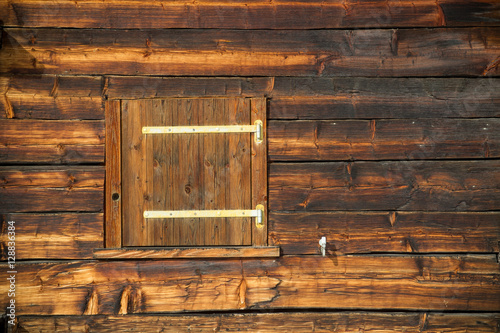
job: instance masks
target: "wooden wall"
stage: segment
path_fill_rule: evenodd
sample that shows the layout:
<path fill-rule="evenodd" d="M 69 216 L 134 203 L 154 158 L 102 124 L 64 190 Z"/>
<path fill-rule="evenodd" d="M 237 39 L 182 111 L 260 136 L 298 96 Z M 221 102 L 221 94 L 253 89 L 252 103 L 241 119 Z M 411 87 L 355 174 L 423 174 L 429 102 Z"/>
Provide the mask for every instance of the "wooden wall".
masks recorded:
<path fill-rule="evenodd" d="M 148 332 L 213 331 L 306 332 L 497 332 L 500 328 L 500 130 L 500 4 L 497 0 L 303 1 L 137 1 L 0 0 L 1 49 L 0 56 L 0 199 L 2 260 L 0 275 L 1 308 L 7 307 L 6 221 L 16 221 L 16 326 L 8 329 L 20 332 Z M 105 100 L 198 96 L 268 97 L 269 189 L 269 245 L 280 245 L 283 256 L 273 259 L 97 261 L 91 251 L 104 245 Z M 322 236 L 328 237 L 327 257 L 321 257 L 318 242 Z"/>

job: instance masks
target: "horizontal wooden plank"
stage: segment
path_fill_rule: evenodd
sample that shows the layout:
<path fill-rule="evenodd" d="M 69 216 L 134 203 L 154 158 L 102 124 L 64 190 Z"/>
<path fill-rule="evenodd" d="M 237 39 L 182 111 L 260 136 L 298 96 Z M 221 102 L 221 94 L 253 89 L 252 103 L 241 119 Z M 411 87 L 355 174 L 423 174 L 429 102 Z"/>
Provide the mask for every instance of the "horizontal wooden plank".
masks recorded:
<path fill-rule="evenodd" d="M 170 77 L 112 76 L 108 78 L 108 83 L 106 93 L 109 99 L 130 99 L 151 98 L 174 97 L 215 97 L 219 96 L 250 97 L 256 96 L 260 97 L 268 95 L 273 90 L 274 78 L 260 78 L 256 77 L 242 78 L 209 78 L 203 77 L 199 78 L 185 77 L 172 78 Z"/>
<path fill-rule="evenodd" d="M 9 119 L 0 121 L 0 129 L 2 144 L 7 145 L 31 145 L 35 144 L 39 145 L 62 144 L 99 145 L 104 144 L 104 121 L 67 121 L 37 120 L 28 120 Z"/>
<path fill-rule="evenodd" d="M 7 188 L 0 188 L 0 212 L 4 213 L 23 212 L 102 212 L 104 204 L 103 188 L 38 188 L 16 187 L 11 187 Z"/>
<path fill-rule="evenodd" d="M 171 248 L 163 248 L 159 247 L 155 248 L 130 248 L 94 249 L 94 258 L 99 259 L 150 259 L 173 258 L 216 258 L 214 259 L 248 257 L 252 258 L 273 257 L 279 257 L 280 253 L 279 247 L 264 247 L 211 247 L 205 248 L 201 247 L 185 248 L 187 247 Z"/>
<path fill-rule="evenodd" d="M 1 260 L 7 260 L 7 245 L 8 247 L 7 221 L 15 221 L 16 234 L 15 236 L 16 256 L 16 260 L 33 259 L 88 259 L 93 257 L 93 249 L 103 246 L 103 213 L 90 213 L 66 214 L 8 214 L 0 216 L 2 225 L 0 238 Z"/>
<path fill-rule="evenodd" d="M 27 95 L 33 97 L 90 97 L 97 98 L 102 97 L 106 83 L 104 78 L 97 76 L 75 76 L 53 75 L 6 75 L 0 76 L 0 93 L 8 95 L 10 97 Z"/>
<path fill-rule="evenodd" d="M 496 130 L 500 124 L 500 120 L 496 118 L 466 119 L 426 119 L 362 120 L 310 121 L 270 121 L 268 127 L 268 136 L 269 156 L 272 161 L 343 160 L 419 159 L 495 158 L 500 156 L 500 132 Z"/>
<path fill-rule="evenodd" d="M 105 159 L 104 144 L 96 145 L 89 145 L 69 144 L 59 143 L 61 144 L 41 145 L 34 144 L 30 145 L 0 145 L 0 163 L 5 164 L 57 164 L 91 164 L 104 163 Z"/>
<path fill-rule="evenodd" d="M 327 251 L 332 254 L 343 253 L 374 253 L 378 252 L 421 253 L 453 253 L 482 252 L 498 253 L 500 244 L 500 213 L 439 213 L 417 212 L 317 212 L 311 213 L 271 212 L 269 218 L 269 234 L 270 244 L 279 245 L 284 255 L 299 254 L 320 254 L 318 242 L 321 237 L 327 237 Z"/>
<path fill-rule="evenodd" d="M 271 95 L 269 115 L 270 119 L 355 119 L 400 118 L 453 118 L 498 117 L 500 113 L 500 80 L 492 78 L 473 79 L 457 78 L 308 78 L 297 78 L 277 77 L 274 81 L 273 91 Z"/>
<path fill-rule="evenodd" d="M 3 184 L 0 190 L 0 211 L 6 213 L 23 212 L 84 211 L 102 211 L 104 195 L 104 167 L 66 167 L 62 168 L 38 167 L 34 168 L 28 167 L 17 168 L 9 167 L 1 167 L 0 174 Z"/>
<path fill-rule="evenodd" d="M 496 311 L 500 306 L 500 268 L 495 255 L 478 255 L 456 256 L 357 256 L 353 257 L 335 256 L 284 257 L 277 259 L 230 259 L 218 261 L 188 260 L 122 261 L 92 261 L 45 263 L 17 263 L 16 286 L 16 316 L 29 315 L 62 315 L 152 313 L 186 311 L 212 311 L 216 310 L 320 308 L 325 309 L 419 309 L 458 311 Z M 1 267 L 0 278 L 2 289 L 7 286 L 7 269 Z M 8 301 L 7 295 L 3 294 L 0 299 L 0 306 L 5 308 Z"/>
<path fill-rule="evenodd" d="M 321 2 L 317 1 L 276 1 L 270 2 L 261 0 L 245 1 L 196 1 L 171 1 L 159 3 L 152 1 L 141 1 L 139 6 L 136 1 L 88 1 L 77 3 L 67 0 L 47 1 L 9 1 L 5 0 L 0 3 L 1 19 L 8 26 L 92 28 L 118 28 L 133 29 L 156 28 L 224 28 L 247 29 L 305 29 L 391 27 L 429 27 L 467 25 L 500 25 L 498 2 L 491 0 L 476 1 L 451 0 L 429 1 L 381 1 L 359 2 L 354 0 Z"/>
<path fill-rule="evenodd" d="M 0 118 L 35 119 L 50 119 L 54 120 L 61 119 L 65 120 L 74 119 L 91 120 L 100 119 L 104 119 L 104 111 L 101 97 L 94 98 L 92 97 L 46 97 L 22 95 L 6 96 L 2 102 L 0 102 Z"/>
<path fill-rule="evenodd" d="M 359 333 L 361 328 L 366 332 L 388 331 L 405 333 L 412 332 L 429 333 L 440 332 L 444 330 L 463 333 L 467 332 L 488 333 L 495 332 L 497 327 L 500 323 L 500 315 L 496 313 L 440 313 L 426 312 L 420 313 L 412 312 L 408 313 L 396 312 L 392 313 L 356 312 L 346 312 L 315 313 L 311 312 L 289 313 L 269 313 L 177 315 L 158 315 L 96 316 L 21 316 L 18 321 L 17 330 L 31 332 L 81 332 L 88 331 L 117 333 L 122 332 L 156 333 L 161 326 L 163 333 L 176 333 L 184 331 L 188 326 L 191 331 L 211 333 L 219 331 L 228 332 L 254 332 L 267 333 L 279 331 L 284 332 L 320 332 L 327 333 L 332 332 Z"/>
<path fill-rule="evenodd" d="M 102 188 L 104 185 L 104 168 L 99 166 L 86 166 L 82 167 L 74 166 L 71 167 L 37 166 L 26 167 L 22 166 L 17 167 L 5 166 L 0 166 L 0 178 L 2 182 L 2 188 L 11 187 L 40 187 L 53 188 L 57 187 L 80 188 Z"/>
<path fill-rule="evenodd" d="M 383 76 L 498 76 L 498 56 L 500 48 L 500 28 L 492 27 L 475 28 L 434 29 L 424 30 L 418 29 L 302 30 L 205 30 L 189 29 L 169 30 L 168 35 L 161 30 L 132 30 L 124 34 L 122 30 L 54 29 L 31 29 L 8 28 L 3 30 L 3 46 L 0 52 L 0 73 L 41 74 L 93 74 L 211 76 L 217 75 L 264 76 L 362 76 L 366 77 Z"/>
<path fill-rule="evenodd" d="M 473 211 L 496 210 L 500 203 L 499 180 L 500 174 L 499 161 L 462 161 L 366 162 L 342 163 L 301 163 L 271 164 L 269 175 L 269 201 L 271 210 L 306 210 L 310 211 L 333 210 L 373 210 L 432 211 Z"/>

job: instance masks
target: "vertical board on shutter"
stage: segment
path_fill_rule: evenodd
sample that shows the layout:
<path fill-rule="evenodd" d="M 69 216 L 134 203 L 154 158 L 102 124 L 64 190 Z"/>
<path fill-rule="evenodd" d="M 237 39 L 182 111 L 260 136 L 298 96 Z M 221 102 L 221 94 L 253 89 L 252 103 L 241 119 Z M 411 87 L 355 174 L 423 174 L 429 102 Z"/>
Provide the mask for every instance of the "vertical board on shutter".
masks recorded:
<path fill-rule="evenodd" d="M 265 98 L 253 98 L 251 101 L 251 121 L 252 125 L 256 120 L 262 121 L 263 125 L 262 138 L 262 142 L 256 144 L 255 140 L 251 140 L 252 149 L 251 170 L 252 192 L 252 207 L 255 207 L 260 204 L 264 206 L 265 211 L 263 215 L 262 227 L 258 227 L 254 222 L 252 225 L 252 245 L 257 246 L 264 246 L 268 244 L 267 237 L 267 167 L 267 125 L 266 114 L 267 102 Z"/>
<path fill-rule="evenodd" d="M 232 133 L 227 135 L 229 176 L 226 196 L 227 194 L 228 209 L 254 209 L 251 206 L 251 176 L 250 153 L 250 145 L 251 133 Z M 251 245 L 251 218 L 231 218 L 227 226 L 228 236 L 227 243 L 230 245 Z M 227 100 L 227 118 L 226 125 L 250 124 L 250 99 L 231 98 Z"/>
<path fill-rule="evenodd" d="M 147 177 L 148 163 L 148 157 L 146 143 L 147 137 L 143 136 L 142 131 L 142 127 L 147 125 L 150 112 L 146 112 L 147 108 L 151 108 L 151 101 L 122 101 L 122 192 L 123 196 L 122 207 L 127 210 L 122 214 L 123 238 L 123 246 L 143 246 L 147 245 L 145 231 L 147 230 L 143 216 L 143 211 L 148 208 L 151 196 L 148 190 L 148 181 Z"/>
<path fill-rule="evenodd" d="M 105 108 L 106 116 L 106 173 L 105 196 L 106 207 L 105 222 L 105 246 L 109 248 L 117 247 L 121 247 L 122 243 L 121 216 L 121 164 L 120 133 L 121 105 L 120 101 L 108 101 Z"/>

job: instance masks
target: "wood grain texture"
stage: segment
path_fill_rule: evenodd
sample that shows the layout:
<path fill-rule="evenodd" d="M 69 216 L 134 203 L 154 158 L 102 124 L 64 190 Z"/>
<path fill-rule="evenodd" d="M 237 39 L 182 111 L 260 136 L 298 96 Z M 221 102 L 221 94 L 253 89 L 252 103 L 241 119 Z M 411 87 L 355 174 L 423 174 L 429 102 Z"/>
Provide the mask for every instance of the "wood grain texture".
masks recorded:
<path fill-rule="evenodd" d="M 102 162 L 104 158 L 104 121 L 100 120 L 87 121 L 53 120 L 11 119 L 5 119 L 0 122 L 0 159 L 1 163 L 18 164 L 59 163 L 77 163 Z"/>
<path fill-rule="evenodd" d="M 0 209 L 3 213 L 26 212 L 63 212 L 68 211 L 99 212 L 103 210 L 103 192 L 104 172 L 103 167 L 88 167 L 27 167 L 23 168 L 17 167 L 1 167 L 0 176 L 3 182 L 0 192 Z"/>
<path fill-rule="evenodd" d="M 132 30 L 125 34 L 120 30 L 54 29 L 28 29 L 8 28 L 3 31 L 3 46 L 0 52 L 0 73 L 42 74 L 93 74 L 201 76 L 363 76 L 367 77 L 386 76 L 498 76 L 498 56 L 500 48 L 500 27 L 479 28 L 382 30 L 378 29 L 350 30 L 286 30 L 280 31 L 258 30 L 193 30 L 189 29 L 171 30 L 167 35 L 160 30 Z"/>
<path fill-rule="evenodd" d="M 107 2 L 89 1 L 75 3 L 69 0 L 47 1 L 12 1 L 2 0 L 0 4 L 1 14 L 0 18 L 5 26 L 46 27 L 143 29 L 148 28 L 206 28 L 255 29 L 306 29 L 396 27 L 430 27 L 470 25 L 500 25 L 498 3 L 492 0 L 474 1 L 452 0 L 428 1 L 381 1 L 359 2 L 353 0 L 345 1 L 304 1 L 300 2 L 280 1 L 269 2 L 260 0 L 248 1 L 220 1 L 216 2 L 204 1 L 193 2 L 187 1 L 168 1 L 160 3 L 152 1 L 141 1 L 139 6 L 136 1 L 111 1 Z"/>
<path fill-rule="evenodd" d="M 456 211 L 473 211 L 496 210 L 500 203 L 499 180 L 500 175 L 498 161 L 419 161 L 410 162 L 398 161 L 392 162 L 302 163 L 271 164 L 269 174 L 270 210 L 297 210 L 304 211 L 339 210 Z"/>
<path fill-rule="evenodd" d="M 274 78 L 266 77 L 249 77 L 245 78 L 233 77 L 159 77 L 134 76 L 109 76 L 108 83 L 106 93 L 109 99 L 114 99 L 168 98 L 177 97 L 260 97 L 265 96 L 272 91 L 274 83 Z"/>
<path fill-rule="evenodd" d="M 301 78 L 277 77 L 274 81 L 273 89 L 270 93 L 270 105 L 269 118 L 293 120 L 298 119 L 355 119 L 406 118 L 410 119 L 421 118 L 457 118 L 498 117 L 500 100 L 500 80 L 492 78 L 472 79 L 454 78 Z"/>
<path fill-rule="evenodd" d="M 97 164 L 105 162 L 105 152 L 104 145 L 92 145 L 64 144 L 63 142 L 59 144 L 41 145 L 34 144 L 26 145 L 0 145 L 0 162 L 3 164 L 21 165 L 30 164 Z"/>
<path fill-rule="evenodd" d="M 121 172 L 122 168 L 121 163 L 121 101 L 110 101 L 106 103 L 106 161 L 105 196 L 104 200 L 105 210 L 105 247 L 122 247 L 122 207 Z"/>
<path fill-rule="evenodd" d="M 479 252 L 488 253 L 499 252 L 500 236 L 500 214 L 496 212 L 486 213 L 379 212 L 316 212 L 312 213 L 292 212 L 270 212 L 269 233 L 270 244 L 281 246 L 283 255 L 304 254 L 320 254 L 320 249 L 317 243 L 322 236 L 327 237 L 327 251 L 332 254 L 343 253 L 379 253 L 383 252 L 408 253 L 456 253 Z"/>
<path fill-rule="evenodd" d="M 126 316 L 56 316 L 49 317 L 21 316 L 18 322 L 18 332 L 26 331 L 35 333 L 56 332 L 94 332 L 110 333 L 127 332 L 156 333 L 160 327 L 166 333 L 174 333 L 183 332 L 188 329 L 192 331 L 210 333 L 219 330 L 225 332 L 252 332 L 269 333 L 278 331 L 304 333 L 312 331 L 326 333 L 332 332 L 359 333 L 361 328 L 366 332 L 378 332 L 387 331 L 403 333 L 433 333 L 450 331 L 458 333 L 474 332 L 481 333 L 495 333 L 500 322 L 500 316 L 496 313 L 458 313 L 454 314 L 426 312 L 420 313 L 413 312 L 405 313 L 400 312 L 388 313 L 360 312 L 326 312 L 322 313 L 300 312 L 294 313 L 221 314 L 199 315 L 134 315 L 130 314 Z"/>
<path fill-rule="evenodd" d="M 113 314 L 252 309 L 294 309 L 298 308 L 347 309 L 403 309 L 465 311 L 496 311 L 500 305 L 500 268 L 495 255 L 455 256 L 373 256 L 283 257 L 279 259 L 254 259 L 210 261 L 195 260 L 117 261 L 91 261 L 48 263 L 17 263 L 16 290 L 16 315 L 81 315 L 92 310 L 92 314 Z M 2 290 L 7 286 L 6 269 L 1 269 L 0 276 Z M 2 293 L 0 304 L 4 308 L 8 299 L 6 293 Z"/>
<path fill-rule="evenodd" d="M 149 247 L 135 248 L 105 249 L 94 249 L 94 258 L 99 259 L 112 259 L 116 260 L 125 259 L 154 259 L 177 258 L 194 258 L 213 259 L 236 258 L 248 257 L 249 258 L 280 257 L 280 247 L 248 247 L 210 247 L 206 248 L 200 247 L 179 247 L 173 248 L 167 247 L 163 247 L 147 248 Z"/>
<path fill-rule="evenodd" d="M 307 121 L 269 121 L 268 132 L 269 158 L 273 161 L 376 160 L 410 159 L 414 160 L 423 159 L 448 159 L 495 158 L 500 156 L 499 142 L 500 138 L 500 132 L 496 130 L 500 122 L 498 118 L 464 119 L 441 119 L 421 118 L 423 119 L 365 120 Z"/>
<path fill-rule="evenodd" d="M 103 213 L 45 214 L 31 214 L 6 214 L 1 216 L 2 230 L 0 237 L 1 259 L 7 261 L 7 221 L 15 221 L 16 232 L 16 259 L 20 260 L 33 259 L 91 259 L 93 256 L 93 248 L 103 247 Z"/>

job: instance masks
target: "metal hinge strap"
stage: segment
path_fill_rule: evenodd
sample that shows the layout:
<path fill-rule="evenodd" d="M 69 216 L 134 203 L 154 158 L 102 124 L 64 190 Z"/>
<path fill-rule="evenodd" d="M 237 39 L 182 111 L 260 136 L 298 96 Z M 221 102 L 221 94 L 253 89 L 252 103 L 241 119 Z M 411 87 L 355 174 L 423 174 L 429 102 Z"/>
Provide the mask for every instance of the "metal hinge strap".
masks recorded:
<path fill-rule="evenodd" d="M 143 215 L 145 219 L 162 218 L 215 218 L 238 217 L 257 217 L 256 222 L 258 227 L 263 224 L 264 205 L 257 205 L 255 210 L 191 210 L 159 211 L 145 211 Z"/>
<path fill-rule="evenodd" d="M 257 120 L 253 125 L 232 125 L 210 126 L 170 126 L 172 127 L 164 126 L 148 126 L 142 127 L 142 134 L 187 134 L 228 133 L 255 133 L 255 142 L 262 142 L 263 138 L 263 124 L 261 120 Z"/>

